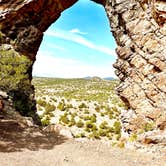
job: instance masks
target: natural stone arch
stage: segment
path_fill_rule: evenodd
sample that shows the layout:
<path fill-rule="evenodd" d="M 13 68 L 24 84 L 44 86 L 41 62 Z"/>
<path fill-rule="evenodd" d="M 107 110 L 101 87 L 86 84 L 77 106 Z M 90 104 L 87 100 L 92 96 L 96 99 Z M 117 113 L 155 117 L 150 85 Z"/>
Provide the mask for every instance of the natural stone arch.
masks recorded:
<path fill-rule="evenodd" d="M 130 119 L 130 129 L 135 129 L 144 123 L 142 122 L 150 119 L 155 121 L 159 126 L 158 121 L 162 122 L 166 121 L 166 53 L 166 23 L 166 13 L 165 8 L 166 4 L 164 0 L 92 0 L 95 2 L 99 3 L 104 6 L 105 9 L 110 22 L 111 30 L 116 40 L 118 46 L 116 50 L 118 57 L 118 61 L 113 65 L 117 69 L 115 74 L 120 78 L 121 82 L 117 90 L 118 93 L 128 106 L 134 110 L 133 115 L 134 119 Z M 30 110 L 35 110 L 34 89 L 31 84 L 32 74 L 32 66 L 35 60 L 35 57 L 43 37 L 43 33 L 50 25 L 52 23 L 56 21 L 64 10 L 72 6 L 77 0 L 22 0 L 0 0 L 0 45 L 1 55 L 0 78 L 0 89 L 8 94 L 11 98 L 16 109 L 21 111 L 23 115 L 28 115 L 32 113 Z M 1 91 L 0 98 L 7 105 L 9 101 Z"/>

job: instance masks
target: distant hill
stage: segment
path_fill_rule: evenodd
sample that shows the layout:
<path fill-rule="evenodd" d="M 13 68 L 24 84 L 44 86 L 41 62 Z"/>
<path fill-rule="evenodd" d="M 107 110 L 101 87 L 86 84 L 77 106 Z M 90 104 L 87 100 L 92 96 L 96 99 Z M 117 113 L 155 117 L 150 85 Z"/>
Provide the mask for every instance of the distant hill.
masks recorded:
<path fill-rule="evenodd" d="M 97 76 L 92 76 L 94 77 L 86 76 L 88 77 L 84 77 L 84 79 L 93 80 L 94 81 L 98 81 L 103 80 L 103 79 Z"/>
<path fill-rule="evenodd" d="M 115 78 L 113 77 L 107 77 L 101 78 L 97 76 L 92 76 L 94 77 L 88 76 L 86 77 L 84 77 L 84 79 L 97 80 L 115 80 Z"/>
<path fill-rule="evenodd" d="M 102 79 L 106 80 L 115 80 L 115 78 L 113 77 L 106 77 Z"/>
<path fill-rule="evenodd" d="M 94 77 L 88 76 L 83 78 L 89 80 L 95 80 L 93 79 L 98 80 L 115 80 L 115 78 L 113 77 L 107 77 L 101 78 L 97 76 L 92 76 Z"/>
<path fill-rule="evenodd" d="M 86 77 L 83 78 L 85 79 L 91 79 L 93 77 L 88 76 Z"/>

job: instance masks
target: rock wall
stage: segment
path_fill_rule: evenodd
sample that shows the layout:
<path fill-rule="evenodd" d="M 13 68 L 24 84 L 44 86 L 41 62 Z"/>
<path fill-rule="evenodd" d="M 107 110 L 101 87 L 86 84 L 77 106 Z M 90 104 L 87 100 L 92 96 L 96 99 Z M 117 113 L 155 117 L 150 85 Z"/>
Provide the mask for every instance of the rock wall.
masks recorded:
<path fill-rule="evenodd" d="M 110 22 L 113 34 L 117 42 L 118 46 L 116 50 L 118 57 L 117 62 L 113 65 L 117 69 L 116 73 L 120 79 L 121 83 L 117 90 L 118 93 L 121 97 L 134 111 L 129 119 L 125 119 L 129 122 L 128 130 L 134 130 L 140 128 L 147 123 L 154 121 L 159 126 L 166 121 L 166 23 L 166 2 L 160 0 L 156 1 L 138 0 L 109 0 L 106 5 L 106 9 Z M 128 114 L 126 113 L 123 118 L 128 117 Z"/>
<path fill-rule="evenodd" d="M 131 116 L 124 114 L 123 119 L 128 122 L 126 128 L 128 130 L 136 130 L 149 121 L 154 121 L 155 126 L 159 126 L 166 121 L 166 37 L 166 4 L 165 0 L 94 0 L 94 1 L 103 5 L 110 21 L 111 30 L 116 40 L 118 46 L 116 50 L 118 57 L 117 62 L 113 65 L 117 69 L 115 74 L 120 78 L 121 82 L 117 90 L 118 94 L 128 106 L 134 110 Z M 0 64 L 0 90 L 7 92 L 13 102 L 16 109 L 24 115 L 32 115 L 35 108 L 34 93 L 34 89 L 31 84 L 32 72 L 32 66 L 35 60 L 35 57 L 43 37 L 43 32 L 49 27 L 51 23 L 55 22 L 63 11 L 73 5 L 77 0 L 21 0 L 0 0 Z"/>

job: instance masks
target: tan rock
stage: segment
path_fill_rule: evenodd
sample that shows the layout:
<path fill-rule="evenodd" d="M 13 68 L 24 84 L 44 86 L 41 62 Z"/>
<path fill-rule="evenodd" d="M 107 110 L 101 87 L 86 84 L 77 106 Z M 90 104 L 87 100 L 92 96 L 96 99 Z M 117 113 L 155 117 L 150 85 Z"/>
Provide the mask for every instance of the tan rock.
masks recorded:
<path fill-rule="evenodd" d="M 0 101 L 0 112 L 3 111 L 4 105 L 3 101 L 1 99 Z"/>

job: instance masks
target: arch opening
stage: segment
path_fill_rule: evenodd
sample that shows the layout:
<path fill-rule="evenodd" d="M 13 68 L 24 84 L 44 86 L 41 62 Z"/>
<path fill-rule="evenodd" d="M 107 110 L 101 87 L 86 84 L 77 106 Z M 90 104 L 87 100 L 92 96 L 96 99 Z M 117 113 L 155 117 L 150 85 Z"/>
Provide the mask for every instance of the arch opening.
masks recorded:
<path fill-rule="evenodd" d="M 94 137 L 93 131 L 86 132 L 84 127 L 79 127 L 80 124 L 86 124 L 86 116 L 97 119 L 100 123 L 93 122 L 96 127 L 96 131 L 98 130 L 100 125 L 105 121 L 109 124 L 113 124 L 116 118 L 119 119 L 120 110 L 124 108 L 124 104 L 115 93 L 115 88 L 119 81 L 115 79 L 112 66 L 115 61 L 115 49 L 116 45 L 110 31 L 109 22 L 104 9 L 102 6 L 96 5 L 96 3 L 90 2 L 84 0 L 82 1 L 78 2 L 69 9 L 65 11 L 57 21 L 45 32 L 43 40 L 41 44 L 34 67 L 34 75 L 36 76 L 33 81 L 36 91 L 37 111 L 41 119 L 43 125 L 52 124 L 63 125 L 67 127 L 70 126 L 70 129 L 74 137 L 79 137 L 79 133 L 85 133 L 84 137 Z M 119 124 L 118 119 L 117 122 Z"/>
<path fill-rule="evenodd" d="M 93 2 L 86 0 L 79 1 L 69 9 L 65 10 L 61 15 L 56 22 L 52 24 L 49 28 L 44 34 L 43 40 L 40 46 L 33 69 L 33 75 L 38 76 L 54 77 L 73 78 L 81 78 L 89 76 L 91 77 L 96 76 L 103 78 L 106 77 L 111 77 L 116 78 L 112 64 L 115 63 L 116 58 L 115 47 L 116 49 L 116 44 L 112 35 L 111 36 L 109 21 L 103 6 L 97 4 Z"/>

